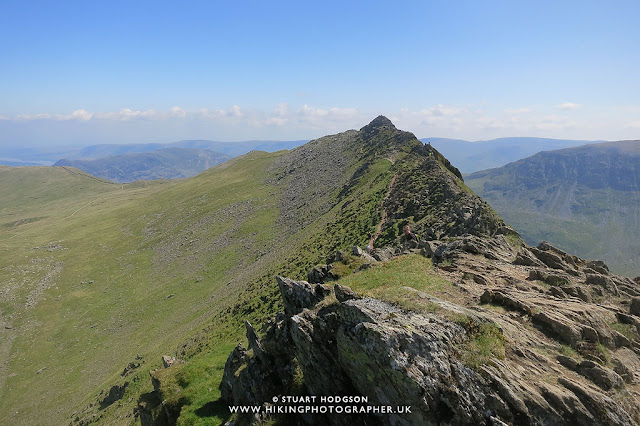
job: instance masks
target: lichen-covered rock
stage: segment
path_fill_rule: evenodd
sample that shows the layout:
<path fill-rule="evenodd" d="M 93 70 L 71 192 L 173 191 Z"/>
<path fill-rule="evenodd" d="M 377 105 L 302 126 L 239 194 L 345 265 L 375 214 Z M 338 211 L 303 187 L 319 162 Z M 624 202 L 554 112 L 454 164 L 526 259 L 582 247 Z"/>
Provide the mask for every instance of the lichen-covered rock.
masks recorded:
<path fill-rule="evenodd" d="M 334 284 L 334 293 L 336 297 L 339 302 L 343 302 L 354 299 L 358 299 L 361 297 L 357 293 L 350 288 L 339 284 Z"/>
<path fill-rule="evenodd" d="M 312 307 L 331 293 L 329 289 L 320 284 L 311 284 L 305 281 L 296 281 L 278 276 L 276 277 L 283 300 L 286 315 L 294 315 L 302 311 L 303 309 Z"/>

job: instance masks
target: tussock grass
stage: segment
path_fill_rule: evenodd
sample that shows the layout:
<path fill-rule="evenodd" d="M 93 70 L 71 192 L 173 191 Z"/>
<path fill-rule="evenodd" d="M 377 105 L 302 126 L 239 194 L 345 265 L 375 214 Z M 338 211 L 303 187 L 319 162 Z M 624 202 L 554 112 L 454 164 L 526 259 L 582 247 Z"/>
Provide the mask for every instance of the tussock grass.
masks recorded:
<path fill-rule="evenodd" d="M 421 312 L 434 312 L 438 309 L 437 305 L 419 297 L 410 289 L 402 287 L 408 287 L 440 297 L 447 297 L 454 288 L 451 283 L 433 272 L 433 266 L 431 259 L 418 255 L 407 255 L 394 258 L 387 262 L 373 264 L 371 268 L 353 274 L 340 279 L 339 283 L 350 287 L 360 294 L 370 297 L 381 299 L 405 309 Z"/>

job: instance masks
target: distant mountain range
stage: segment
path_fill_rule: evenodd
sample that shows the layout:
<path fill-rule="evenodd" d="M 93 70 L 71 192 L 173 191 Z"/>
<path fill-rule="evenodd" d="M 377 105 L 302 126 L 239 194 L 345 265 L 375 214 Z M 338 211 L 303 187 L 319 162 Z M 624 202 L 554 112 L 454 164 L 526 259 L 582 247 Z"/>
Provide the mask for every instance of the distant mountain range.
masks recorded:
<path fill-rule="evenodd" d="M 165 144 L 156 143 L 144 144 L 128 144 L 124 145 L 108 144 L 94 145 L 83 148 L 70 157 L 76 159 L 95 159 L 109 156 L 132 153 L 141 153 L 154 151 L 169 148 L 186 148 L 208 150 L 234 157 L 241 155 L 254 150 L 260 151 L 273 152 L 285 149 L 291 149 L 299 146 L 307 142 L 306 140 L 292 141 L 260 141 L 260 140 L 236 142 L 223 142 L 207 140 L 184 140 L 182 141 Z"/>
<path fill-rule="evenodd" d="M 498 167 L 532 155 L 538 152 L 578 146 L 587 144 L 600 143 L 605 141 L 570 140 L 526 137 L 508 137 L 482 141 L 472 142 L 458 139 L 436 138 L 425 138 L 420 140 L 425 143 L 430 143 L 456 166 L 462 173 L 471 173 L 481 170 Z"/>
<path fill-rule="evenodd" d="M 108 144 L 92 145 L 85 147 L 48 147 L 26 148 L 0 148 L 0 165 L 16 166 L 51 165 L 61 159 L 90 160 L 124 154 L 149 152 L 169 148 L 190 148 L 210 150 L 235 157 L 253 150 L 273 152 L 285 149 L 291 149 L 304 144 L 308 140 L 286 141 L 266 141 L 258 140 L 238 142 L 223 142 L 207 140 L 185 140 L 171 143 Z M 571 140 L 524 137 L 509 137 L 490 140 L 472 142 L 458 139 L 438 138 L 422 138 L 422 142 L 431 144 L 448 158 L 464 173 L 472 173 L 476 171 L 502 166 L 510 162 L 525 158 L 538 152 L 578 146 L 590 143 L 599 143 L 604 141 Z"/>
<path fill-rule="evenodd" d="M 306 140 L 290 141 L 269 141 L 257 140 L 237 142 L 223 142 L 207 140 L 184 140 L 179 142 L 167 143 L 112 144 L 91 145 L 86 147 L 72 147 L 68 146 L 56 147 L 46 147 L 16 148 L 10 147 L 0 148 L 0 165 L 19 166 L 52 165 L 61 159 L 90 160 L 125 154 L 150 152 L 168 148 L 183 148 L 204 149 L 235 157 L 253 150 L 275 152 L 284 149 L 291 149 L 306 143 Z"/>
<path fill-rule="evenodd" d="M 231 156 L 208 150 L 191 148 L 168 148 L 144 153 L 132 153 L 105 157 L 92 160 L 83 160 L 63 159 L 56 162 L 53 166 L 65 166 L 74 167 L 95 176 L 115 182 L 122 183 L 132 182 L 138 180 L 173 179 L 192 177 L 208 168 L 229 160 Z"/>
<path fill-rule="evenodd" d="M 623 141 L 589 145 L 547 152 L 542 152 L 499 168 L 473 173 L 465 178 L 466 184 L 491 204 L 504 219 L 518 230 L 528 243 L 532 244 L 543 240 L 584 257 L 605 260 L 616 272 L 632 276 L 640 275 L 640 241 L 637 237 L 640 233 L 640 141 Z"/>

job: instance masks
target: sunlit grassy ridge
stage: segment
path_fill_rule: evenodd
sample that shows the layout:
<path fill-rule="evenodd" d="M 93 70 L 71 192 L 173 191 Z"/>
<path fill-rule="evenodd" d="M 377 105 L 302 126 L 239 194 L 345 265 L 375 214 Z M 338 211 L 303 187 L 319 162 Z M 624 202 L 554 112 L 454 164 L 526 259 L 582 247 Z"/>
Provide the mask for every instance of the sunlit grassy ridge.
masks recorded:
<path fill-rule="evenodd" d="M 43 190 L 38 183 L 22 192 L 54 195 L 51 200 L 33 205 L 20 217 L 18 208 L 2 215 L 2 223 L 27 217 L 45 216 L 49 219 L 3 228 L 3 284 L 2 313 L 12 327 L 12 345 L 7 349 L 6 382 L 2 389 L 0 412 L 17 425 L 26 419 L 69 419 L 72 407 L 82 419 L 82 409 L 104 397 L 97 394 L 113 385 L 129 382 L 123 399 L 103 410 L 92 409 L 105 419 L 131 418 L 139 392 L 151 389 L 146 371 L 158 365 L 162 353 L 172 353 L 186 341 L 184 356 L 196 356 L 193 366 L 201 356 L 212 371 L 219 371 L 228 355 L 210 347 L 232 347 L 242 336 L 241 320 L 248 318 L 259 322 L 278 309 L 274 276 L 280 273 L 303 279 L 306 270 L 332 250 L 362 243 L 380 218 L 375 212 L 385 194 L 391 176 L 389 160 L 379 159 L 367 166 L 346 193 L 338 186 L 331 195 L 334 207 L 303 229 L 283 228 L 278 221 L 280 187 L 266 182 L 267 171 L 281 154 L 253 153 L 182 182 L 146 184 L 117 185 L 94 179 L 80 172 L 55 168 L 40 171 L 59 185 Z M 196 397 L 185 400 L 185 413 L 199 411 L 203 399 L 216 400 L 217 387 L 210 384 L 220 378 L 198 374 L 189 392 Z M 119 377 L 125 366 L 141 355 L 144 363 L 137 374 Z M 33 388 L 58 389 L 62 392 L 38 394 L 34 405 Z M 211 396 L 192 391 L 206 385 L 213 388 Z M 363 165 L 356 163 L 347 172 L 348 176 Z M 25 306 L 33 293 L 37 295 L 32 306 Z M 69 189 L 69 176 L 75 188 Z"/>
<path fill-rule="evenodd" d="M 4 332 L 11 335 L 12 347 L 7 350 L 6 379 L 0 400 L 0 410 L 13 424 L 69 420 L 71 406 L 77 408 L 96 399 L 99 390 L 120 379 L 119 375 L 127 364 L 140 355 L 145 362 L 143 368 L 156 366 L 162 353 L 171 351 L 202 326 L 204 319 L 236 300 L 239 283 L 228 283 L 240 267 L 254 263 L 265 251 L 257 249 L 274 236 L 278 197 L 269 191 L 261 179 L 274 154 L 254 154 L 240 161 L 178 184 L 114 185 L 100 182 L 85 175 L 64 171 L 60 181 L 60 169 L 41 169 L 38 173 L 53 183 L 43 191 L 38 183 L 19 191 L 21 178 L 29 182 L 32 177 L 15 178 L 14 190 L 31 197 L 50 197 L 46 202 L 30 204 L 28 215 L 45 216 L 51 219 L 3 228 L 2 287 L 2 315 L 12 328 Z M 126 399 L 122 414 L 131 415 L 135 401 Z M 2 216 L 2 222 L 8 216 L 20 218 L 18 209 Z M 149 387 L 148 376 L 140 374 L 143 379 L 138 387 Z M 57 389 L 51 392 L 34 393 L 34 389 Z M 128 388 L 135 398 L 135 383 Z M 59 187 L 62 193 L 53 197 Z"/>
<path fill-rule="evenodd" d="M 183 181 L 117 185 L 94 178 L 72 169 L 44 168 L 34 177 L 15 173 L 23 169 L 0 169 L 12 175 L 3 179 L 2 191 L 8 197 L 0 212 L 1 263 L 0 300 L 2 319 L 0 346 L 0 416 L 12 424 L 41 424 L 91 421 L 109 424 L 134 422 L 134 410 L 141 394 L 152 390 L 148 372 L 160 366 L 161 354 L 175 355 L 188 362 L 166 377 L 167 387 L 178 386 L 181 394 L 174 402 L 182 424 L 219 423 L 226 414 L 218 410 L 218 383 L 227 355 L 236 343 L 243 340 L 245 318 L 258 326 L 281 308 L 274 276 L 281 275 L 304 280 L 307 270 L 337 249 L 348 250 L 354 245 L 364 245 L 382 220 L 381 208 L 394 175 L 415 163 L 408 160 L 422 145 L 410 134 L 396 130 L 383 121 L 358 132 L 351 131 L 322 138 L 290 152 L 253 152 Z M 114 403 L 105 400 L 110 388 L 116 385 L 125 393 Z M 128 364 L 141 366 L 125 374 Z"/>

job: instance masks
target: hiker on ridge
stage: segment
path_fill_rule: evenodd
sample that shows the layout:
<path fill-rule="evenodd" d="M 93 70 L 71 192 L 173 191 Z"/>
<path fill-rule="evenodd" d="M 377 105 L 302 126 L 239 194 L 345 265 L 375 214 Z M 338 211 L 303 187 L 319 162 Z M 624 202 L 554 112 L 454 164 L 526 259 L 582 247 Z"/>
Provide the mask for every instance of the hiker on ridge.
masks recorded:
<path fill-rule="evenodd" d="M 401 238 L 403 245 L 403 249 L 413 249 L 418 247 L 418 238 L 416 234 L 412 233 L 409 225 L 405 225 L 403 229 L 403 234 Z"/>

